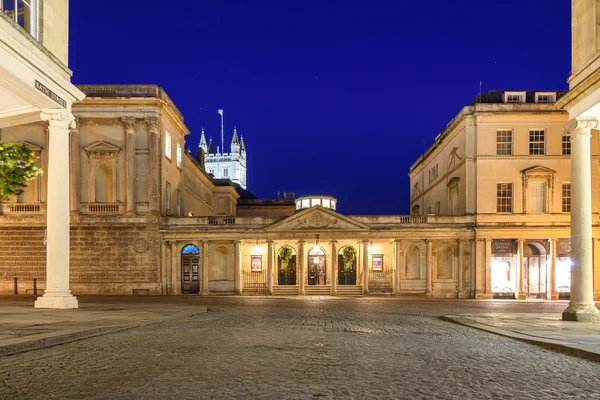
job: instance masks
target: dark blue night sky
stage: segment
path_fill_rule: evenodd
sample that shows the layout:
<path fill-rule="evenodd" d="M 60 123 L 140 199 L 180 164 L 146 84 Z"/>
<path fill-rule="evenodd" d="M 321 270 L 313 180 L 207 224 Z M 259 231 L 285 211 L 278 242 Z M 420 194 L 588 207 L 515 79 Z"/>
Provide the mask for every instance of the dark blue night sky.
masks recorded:
<path fill-rule="evenodd" d="M 156 84 L 164 88 L 183 114 L 192 134 L 186 138 L 188 146 L 197 147 L 202 126 L 216 140 L 220 134 L 219 108 L 224 108 L 227 151 L 234 124 L 243 136 L 248 152 L 248 189 L 261 198 L 275 198 L 278 191 L 292 191 L 299 195 L 322 193 L 338 197 L 340 211 L 347 214 L 405 214 L 409 212 L 409 167 L 423 151 L 423 137 L 427 147 L 459 110 L 477 95 L 481 79 L 484 91 L 495 89 L 565 90 L 570 67 L 570 1 L 549 0 L 357 1 L 225 1 L 166 2 L 154 0 L 113 2 L 114 7 L 99 6 L 98 2 L 71 0 L 70 62 L 74 83 L 107 84 Z"/>

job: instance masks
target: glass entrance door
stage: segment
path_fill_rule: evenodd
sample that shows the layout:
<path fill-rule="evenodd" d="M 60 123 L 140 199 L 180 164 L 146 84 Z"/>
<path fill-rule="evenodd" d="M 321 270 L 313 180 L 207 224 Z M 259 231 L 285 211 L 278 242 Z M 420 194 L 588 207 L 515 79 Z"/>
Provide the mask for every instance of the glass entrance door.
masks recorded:
<path fill-rule="evenodd" d="M 278 272 L 279 270 L 278 279 L 278 285 L 296 285 L 296 256 L 294 255 L 288 262 L 287 266 L 284 268 L 282 265 L 281 258 L 278 257 Z"/>
<path fill-rule="evenodd" d="M 542 299 L 546 299 L 546 286 L 547 282 L 546 275 L 546 256 L 533 256 L 527 258 L 528 276 L 528 298 Z"/>
<path fill-rule="evenodd" d="M 338 285 L 356 285 L 356 258 L 353 262 L 352 265 L 348 267 L 345 265 L 343 255 L 339 254 L 338 257 Z"/>
<path fill-rule="evenodd" d="M 308 285 L 326 285 L 326 274 L 325 255 L 319 255 L 317 256 L 308 256 Z"/>
<path fill-rule="evenodd" d="M 182 294 L 198 294 L 200 290 L 199 281 L 199 255 L 183 255 L 181 259 L 182 272 L 181 274 Z"/>

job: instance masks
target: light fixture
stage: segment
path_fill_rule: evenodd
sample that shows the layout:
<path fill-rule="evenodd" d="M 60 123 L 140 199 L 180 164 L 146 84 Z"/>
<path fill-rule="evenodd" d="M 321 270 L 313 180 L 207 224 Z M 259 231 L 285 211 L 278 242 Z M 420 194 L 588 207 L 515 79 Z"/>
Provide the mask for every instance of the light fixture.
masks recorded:
<path fill-rule="evenodd" d="M 257 253 L 262 252 L 262 246 L 259 245 L 257 240 L 256 243 L 252 248 L 253 253 Z"/>
<path fill-rule="evenodd" d="M 374 246 L 371 240 L 369 247 L 368 245 L 368 251 L 371 255 L 372 254 L 374 250 Z"/>
<path fill-rule="evenodd" d="M 320 235 L 318 234 L 316 234 L 316 245 L 319 245 L 319 239 Z"/>

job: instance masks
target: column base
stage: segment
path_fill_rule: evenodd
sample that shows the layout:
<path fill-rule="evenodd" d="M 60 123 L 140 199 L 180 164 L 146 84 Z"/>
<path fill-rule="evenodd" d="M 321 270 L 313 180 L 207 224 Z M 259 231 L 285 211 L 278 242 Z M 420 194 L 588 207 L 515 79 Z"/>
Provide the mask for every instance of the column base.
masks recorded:
<path fill-rule="evenodd" d="M 592 304 L 570 304 L 567 308 L 562 314 L 562 320 L 565 321 L 585 322 L 596 323 L 600 323 L 600 313 L 598 309 Z"/>
<path fill-rule="evenodd" d="M 476 292 L 475 299 L 493 299 L 493 293 L 477 293 Z"/>
<path fill-rule="evenodd" d="M 210 293 L 208 290 L 203 292 L 199 295 L 204 296 L 209 296 L 210 294 Z"/>
<path fill-rule="evenodd" d="M 520 292 L 516 295 L 516 299 L 519 300 L 526 300 L 527 298 L 527 294 L 524 292 Z"/>
<path fill-rule="evenodd" d="M 64 309 L 71 309 L 78 308 L 78 301 L 76 297 L 69 293 L 61 294 L 50 294 L 46 293 L 46 294 L 42 296 L 37 298 L 34 305 L 34 308 L 41 308 Z"/>
<path fill-rule="evenodd" d="M 550 300 L 557 300 L 559 299 L 559 295 L 558 292 L 548 292 L 547 295 L 547 299 Z"/>

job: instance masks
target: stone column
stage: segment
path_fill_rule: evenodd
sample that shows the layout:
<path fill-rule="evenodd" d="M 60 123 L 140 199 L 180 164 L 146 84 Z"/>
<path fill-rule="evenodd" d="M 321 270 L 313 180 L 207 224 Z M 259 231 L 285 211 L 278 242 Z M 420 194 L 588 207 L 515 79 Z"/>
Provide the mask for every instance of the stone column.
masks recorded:
<path fill-rule="evenodd" d="M 464 283 L 464 273 L 463 258 L 464 244 L 464 240 L 460 239 L 458 241 L 457 268 L 458 280 L 457 298 L 465 298 Z"/>
<path fill-rule="evenodd" d="M 600 244 L 600 239 L 597 238 L 593 240 L 593 246 L 594 268 L 594 274 L 593 272 L 594 280 L 594 301 L 600 301 L 600 252 L 598 248 Z"/>
<path fill-rule="evenodd" d="M 591 130 L 598 128 L 598 119 L 580 119 L 572 120 L 565 129 L 570 133 L 571 149 L 571 255 L 572 262 L 570 304 L 563 313 L 562 320 L 569 321 L 595 322 L 600 321 L 600 314 L 595 306 L 593 298 L 593 265 L 592 246 L 591 159 L 590 148 Z"/>
<path fill-rule="evenodd" d="M 432 273 L 431 262 L 432 248 L 432 244 L 431 240 L 426 239 L 426 254 L 425 258 L 426 276 L 426 288 L 425 293 L 428 297 L 432 295 Z"/>
<path fill-rule="evenodd" d="M 269 295 L 273 295 L 273 265 L 274 261 L 273 252 L 273 241 L 271 240 L 267 240 L 268 247 L 267 254 L 267 292 Z"/>
<path fill-rule="evenodd" d="M 48 109 L 41 112 L 41 119 L 49 123 L 48 130 L 49 142 L 48 149 L 47 194 L 47 241 L 46 245 L 47 259 L 46 293 L 35 301 L 35 308 L 78 308 L 77 298 L 71 294 L 69 287 L 70 216 L 69 193 L 69 128 L 74 120 L 73 116 L 69 111 L 61 109 Z"/>
<path fill-rule="evenodd" d="M 484 298 L 493 299 L 493 295 L 491 283 L 491 268 L 492 244 L 492 240 L 486 237 L 485 242 L 485 254 L 484 277 Z"/>
<path fill-rule="evenodd" d="M 161 295 L 168 295 L 167 288 L 168 281 L 167 276 L 167 266 L 170 261 L 170 245 L 168 241 L 163 241 L 165 242 L 161 242 L 161 272 L 160 276 L 161 282 Z"/>
<path fill-rule="evenodd" d="M 241 280 L 242 272 L 242 242 L 239 240 L 235 240 L 235 251 L 234 255 L 235 259 L 234 274 L 234 285 L 235 295 L 242 295 L 242 284 Z"/>
<path fill-rule="evenodd" d="M 298 240 L 298 250 L 297 257 L 298 255 L 299 272 L 298 276 L 299 292 L 300 295 L 305 295 L 305 252 L 304 248 L 305 242 L 304 240 Z"/>
<path fill-rule="evenodd" d="M 485 243 L 483 239 L 476 239 L 476 252 L 475 256 L 476 260 L 475 265 L 476 272 L 475 289 L 475 298 L 478 299 L 484 298 L 485 286 Z"/>
<path fill-rule="evenodd" d="M 525 276 L 524 257 L 524 242 L 522 239 L 518 239 L 517 244 L 518 242 L 518 268 L 519 274 L 517 282 L 517 300 L 525 300 L 527 296 L 526 284 L 527 277 Z"/>
<path fill-rule="evenodd" d="M 338 258 L 337 241 L 332 239 L 330 243 L 331 245 L 331 295 L 333 296 L 337 295 L 337 291 L 338 269 Z"/>
<path fill-rule="evenodd" d="M 201 272 L 202 278 L 201 287 L 201 295 L 210 295 L 209 284 L 209 241 L 202 241 L 202 259 Z"/>
<path fill-rule="evenodd" d="M 171 241 L 171 264 L 170 262 L 171 267 L 168 276 L 171 283 L 171 294 L 175 295 L 180 294 L 181 290 L 180 265 L 179 264 L 178 259 L 180 259 L 178 256 L 177 246 L 178 242 L 176 241 Z"/>
<path fill-rule="evenodd" d="M 149 134 L 149 140 L 148 144 L 149 150 L 149 154 L 148 189 L 148 193 L 149 209 L 150 213 L 159 213 L 159 184 L 161 181 L 159 170 L 160 153 L 159 138 L 159 122 L 157 117 L 146 117 L 145 120 L 148 126 Z"/>
<path fill-rule="evenodd" d="M 476 250 L 477 252 L 476 245 L 476 239 L 470 239 L 470 243 L 471 251 L 469 268 L 470 266 L 470 283 L 471 287 L 470 292 L 470 298 L 475 299 L 476 297 Z"/>
<path fill-rule="evenodd" d="M 80 202 L 81 184 L 80 145 L 79 137 L 80 135 L 80 123 L 79 118 L 76 118 L 74 122 L 74 126 L 70 131 L 70 170 L 71 178 L 70 182 L 71 186 L 71 196 L 70 209 L 71 213 L 79 213 Z"/>
<path fill-rule="evenodd" d="M 556 286 L 556 262 L 557 258 L 556 249 L 556 239 L 548 239 L 549 243 L 549 257 L 547 257 L 547 299 L 552 300 L 558 300 L 558 292 Z"/>
<path fill-rule="evenodd" d="M 400 273 L 402 264 L 401 259 L 401 240 L 393 240 L 393 256 L 395 261 L 393 267 L 394 267 L 393 272 L 393 289 L 392 287 L 393 294 L 400 294 Z"/>
<path fill-rule="evenodd" d="M 136 147 L 136 119 L 133 117 L 123 117 L 122 120 L 125 128 L 126 138 L 126 206 L 127 213 L 134 214 L 136 210 L 135 191 L 135 169 Z"/>
<path fill-rule="evenodd" d="M 368 249 L 369 241 L 367 240 L 363 240 L 362 242 L 363 270 L 363 295 L 369 295 L 368 278 L 368 270 L 369 272 L 368 263 Z"/>

